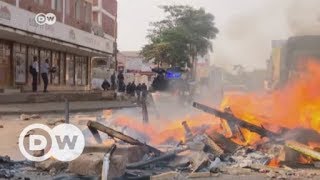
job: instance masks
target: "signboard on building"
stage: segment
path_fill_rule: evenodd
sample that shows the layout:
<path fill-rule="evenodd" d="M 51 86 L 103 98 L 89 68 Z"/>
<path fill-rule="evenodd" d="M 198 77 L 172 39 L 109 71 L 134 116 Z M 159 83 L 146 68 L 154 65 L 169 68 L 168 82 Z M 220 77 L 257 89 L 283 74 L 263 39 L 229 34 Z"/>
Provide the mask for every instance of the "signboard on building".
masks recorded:
<path fill-rule="evenodd" d="M 105 37 L 107 38 L 100 37 L 85 31 L 80 30 L 71 26 L 58 22 L 53 25 L 39 25 L 35 22 L 35 18 L 36 14 L 16 7 L 7 3 L 0 1 L 0 24 L 24 31 L 63 41 L 73 44 L 107 53 L 113 53 L 113 47 L 114 39 L 110 36 Z"/>

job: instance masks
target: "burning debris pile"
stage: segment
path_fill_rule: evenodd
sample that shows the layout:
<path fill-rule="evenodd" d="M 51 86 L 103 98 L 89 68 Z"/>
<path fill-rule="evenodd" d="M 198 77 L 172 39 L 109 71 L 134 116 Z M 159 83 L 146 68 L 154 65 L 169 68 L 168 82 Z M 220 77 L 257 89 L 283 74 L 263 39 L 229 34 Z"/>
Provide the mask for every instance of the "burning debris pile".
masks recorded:
<path fill-rule="evenodd" d="M 228 127 L 232 134 L 229 138 L 222 133 L 205 128 L 201 131 L 194 131 L 185 120 L 181 125 L 184 130 L 184 141 L 180 141 L 175 145 L 166 145 L 152 146 L 142 142 L 97 122 L 89 121 L 88 126 L 98 143 L 103 143 L 98 131 L 106 133 L 111 137 L 120 140 L 129 144 L 142 147 L 147 150 L 140 161 L 127 163 L 121 179 L 132 178 L 143 178 L 152 177 L 156 179 L 171 178 L 200 178 L 217 176 L 220 174 L 243 175 L 258 173 L 266 174 L 269 177 L 287 178 L 292 177 L 309 177 L 320 176 L 319 172 L 309 170 L 309 174 L 304 171 L 293 170 L 294 167 L 303 168 L 316 169 L 320 160 L 320 152 L 306 145 L 304 139 L 298 138 L 308 133 L 311 140 L 320 140 L 320 136 L 317 132 L 306 129 L 295 129 L 291 130 L 284 128 L 279 133 L 271 131 L 263 127 L 255 125 L 234 116 L 230 108 L 221 111 L 198 103 L 193 103 L 194 107 L 204 111 L 222 119 L 223 125 Z M 243 128 L 258 135 L 261 137 L 260 142 L 250 145 L 246 143 L 248 139 L 243 133 Z"/>
<path fill-rule="evenodd" d="M 156 131 L 153 127 L 147 124 L 140 126 L 129 121 L 120 120 L 116 122 L 117 126 L 126 126 L 126 130 L 130 129 L 146 135 L 150 141 L 142 141 L 136 140 L 134 135 L 131 137 L 99 123 L 90 121 L 88 126 L 98 142 L 102 142 L 98 135 L 98 131 L 103 132 L 114 138 L 135 146 L 143 147 L 147 150 L 140 160 L 133 162 L 127 162 L 121 178 L 134 178 L 151 177 L 155 179 L 182 179 L 200 177 L 209 177 L 227 174 L 236 175 L 248 175 L 257 174 L 273 178 L 319 178 L 320 146 L 320 123 L 319 119 L 320 109 L 320 92 L 317 88 L 320 81 L 320 65 L 309 62 L 306 66 L 307 72 L 303 73 L 282 89 L 259 96 L 255 94 L 240 94 L 228 96 L 222 105 L 222 111 L 199 103 L 194 103 L 193 107 L 203 111 L 207 115 L 202 115 L 198 123 L 191 121 L 183 121 L 175 122 L 174 126 L 161 132 Z"/>

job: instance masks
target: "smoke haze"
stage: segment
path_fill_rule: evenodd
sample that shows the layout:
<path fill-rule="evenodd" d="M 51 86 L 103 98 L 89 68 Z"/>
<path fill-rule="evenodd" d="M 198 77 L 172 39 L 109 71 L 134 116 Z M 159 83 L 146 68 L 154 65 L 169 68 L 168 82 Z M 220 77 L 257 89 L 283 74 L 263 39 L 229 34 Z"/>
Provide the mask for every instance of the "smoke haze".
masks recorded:
<path fill-rule="evenodd" d="M 240 64 L 244 65 L 247 69 L 260 68 L 266 68 L 266 60 L 270 57 L 271 51 L 271 41 L 273 40 L 286 39 L 291 36 L 298 35 L 311 35 L 320 34 L 320 0 L 280 0 L 282 1 L 273 0 L 266 3 L 263 3 L 257 8 L 252 9 L 246 13 L 236 14 L 231 17 L 227 22 L 219 27 L 220 33 L 217 40 L 214 41 L 214 48 L 213 63 L 229 68 L 233 65 Z"/>

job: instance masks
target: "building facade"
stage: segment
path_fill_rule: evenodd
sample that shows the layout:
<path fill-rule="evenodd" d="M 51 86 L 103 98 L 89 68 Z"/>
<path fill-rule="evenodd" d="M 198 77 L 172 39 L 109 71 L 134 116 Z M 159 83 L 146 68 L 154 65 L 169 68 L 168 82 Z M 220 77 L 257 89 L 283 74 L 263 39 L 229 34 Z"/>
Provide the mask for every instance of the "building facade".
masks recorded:
<path fill-rule="evenodd" d="M 102 2 L 109 8 L 103 10 L 108 13 L 115 14 L 113 21 L 106 20 L 102 20 L 100 24 L 96 24 L 94 20 L 95 13 L 94 6 L 94 1 L 90 0 L 0 0 L 0 89 L 12 88 L 19 89 L 23 91 L 31 91 L 32 76 L 29 72 L 29 67 L 32 63 L 33 57 L 36 56 L 39 60 L 39 67 L 48 58 L 51 67 L 56 67 L 57 71 L 49 75 L 49 89 L 54 90 L 86 90 L 90 88 L 91 60 L 95 57 L 111 59 L 113 55 L 116 38 L 116 19 L 117 5 L 116 1 L 111 1 L 107 0 Z M 52 25 L 40 25 L 36 23 L 35 18 L 37 13 L 51 13 L 55 14 L 57 18 L 57 22 Z M 39 87 L 43 83 L 39 75 Z"/>

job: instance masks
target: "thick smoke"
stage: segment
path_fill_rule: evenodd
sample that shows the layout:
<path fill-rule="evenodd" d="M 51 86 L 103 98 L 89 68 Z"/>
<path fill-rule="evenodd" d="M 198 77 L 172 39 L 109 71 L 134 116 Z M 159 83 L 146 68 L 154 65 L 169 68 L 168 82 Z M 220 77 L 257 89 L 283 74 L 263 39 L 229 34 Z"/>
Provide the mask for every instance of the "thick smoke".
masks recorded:
<path fill-rule="evenodd" d="M 320 34 L 320 0 L 270 0 L 268 1 L 264 1 L 259 7 L 252 9 L 246 13 L 240 14 L 236 14 L 230 18 L 228 22 L 220 27 L 220 33 L 218 38 L 215 42 L 214 63 L 220 65 L 229 67 L 233 65 L 240 64 L 244 65 L 247 69 L 258 68 L 266 68 L 266 60 L 271 56 L 271 41 L 273 40 L 286 39 L 291 36 L 299 35 Z"/>

